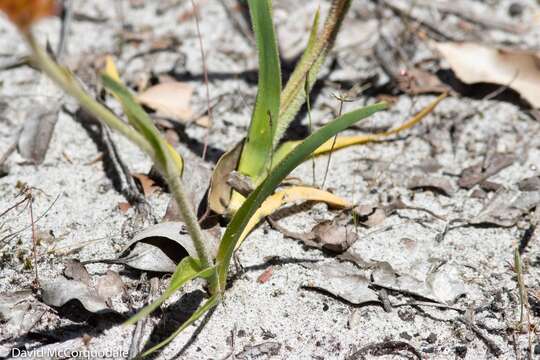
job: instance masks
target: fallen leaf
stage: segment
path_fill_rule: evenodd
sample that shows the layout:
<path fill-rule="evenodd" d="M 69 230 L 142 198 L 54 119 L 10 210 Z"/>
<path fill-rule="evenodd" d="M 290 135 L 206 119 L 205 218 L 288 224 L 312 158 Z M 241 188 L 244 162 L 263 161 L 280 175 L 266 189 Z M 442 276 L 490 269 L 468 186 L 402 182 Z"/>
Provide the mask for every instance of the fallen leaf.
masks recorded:
<path fill-rule="evenodd" d="M 437 302 L 450 304 L 454 302 L 457 298 L 465 293 L 465 288 L 463 282 L 459 277 L 455 268 L 447 265 L 439 267 L 435 270 L 428 273 L 425 279 L 420 279 L 408 274 L 399 274 L 395 272 L 391 265 L 382 261 L 372 274 L 373 283 L 379 286 L 432 300 Z"/>
<path fill-rule="evenodd" d="M 234 148 L 224 154 L 218 161 L 212 174 L 208 197 L 208 205 L 211 210 L 220 215 L 224 215 L 229 213 L 229 209 L 228 209 L 232 194 L 232 188 L 227 182 L 228 177 L 231 172 L 236 170 L 242 150 L 243 142 L 240 142 L 234 146 Z"/>
<path fill-rule="evenodd" d="M 308 266 L 315 271 L 312 277 L 306 285 L 307 288 L 312 288 L 322 290 L 343 299 L 352 304 L 358 305 L 371 302 L 379 302 L 379 298 L 377 292 L 369 288 L 371 281 L 351 264 L 345 263 L 325 263 L 323 264 L 315 264 Z"/>
<path fill-rule="evenodd" d="M 352 212 L 355 217 L 355 221 L 356 221 L 368 227 L 372 227 L 381 224 L 387 217 L 385 209 L 379 206 L 373 205 L 363 204 L 355 206 L 352 210 Z"/>
<path fill-rule="evenodd" d="M 118 205 L 119 210 L 123 213 L 125 214 L 131 208 L 131 204 L 130 204 L 127 202 L 119 202 Z"/>
<path fill-rule="evenodd" d="M 540 61 L 540 56 L 537 52 L 495 48 L 475 43 L 460 43 L 446 42 L 444 43 L 435 43 L 436 48 L 443 56 L 457 76 L 464 82 L 468 84 L 484 82 L 497 84 L 509 87 L 516 91 L 534 107 L 540 107 L 540 69 L 538 65 Z"/>
<path fill-rule="evenodd" d="M 169 117 L 174 120 L 185 123 L 191 120 L 193 114 L 190 103 L 193 92 L 193 86 L 180 82 L 165 82 L 151 87 L 147 89 L 142 93 L 137 96 L 138 102 L 155 110 L 160 114 L 164 116 Z"/>
<path fill-rule="evenodd" d="M 60 307 L 72 300 L 76 300 L 81 303 L 85 309 L 93 313 L 101 313 L 112 312 L 113 310 L 107 306 L 105 300 L 98 296 L 92 288 L 82 282 L 74 280 L 69 280 L 61 277 L 51 281 L 42 281 L 42 299 L 45 304 L 55 307 Z"/>
<path fill-rule="evenodd" d="M 535 207 L 540 203 L 540 191 L 526 192 L 522 192 L 515 190 L 503 188 L 495 193 L 493 197 L 475 217 L 471 221 L 472 224 L 488 224 L 506 227 L 510 227 L 516 224 L 519 219 Z"/>
<path fill-rule="evenodd" d="M 138 173 L 132 175 L 134 178 L 138 180 L 143 191 L 144 196 L 147 198 L 149 197 L 153 194 L 158 190 L 159 190 L 159 186 L 157 186 L 154 180 L 147 175 Z"/>
<path fill-rule="evenodd" d="M 197 253 L 192 240 L 187 231 L 184 224 L 180 222 L 164 222 L 149 227 L 136 234 L 130 243 L 121 251 L 121 255 L 117 260 L 118 262 L 139 270 L 145 271 L 164 272 L 172 273 L 176 270 L 176 266 L 184 257 L 189 256 L 197 258 Z M 211 231 L 206 230 L 206 238 L 210 243 L 207 247 L 213 255 L 217 250 L 217 239 L 213 236 Z"/>
<path fill-rule="evenodd" d="M 110 270 L 108 270 L 105 275 L 101 276 L 96 282 L 96 291 L 98 295 L 102 298 L 106 300 L 123 293 L 125 286 L 123 281 L 118 273 Z"/>
<path fill-rule="evenodd" d="M 274 228 L 279 231 L 285 236 L 301 241 L 306 246 L 322 249 L 335 253 L 340 254 L 347 250 L 358 239 L 358 235 L 354 232 L 354 227 L 350 225 L 346 225 L 340 224 L 336 221 L 324 221 L 314 226 L 310 232 L 298 234 L 287 230 L 277 223 L 278 222 L 269 218 L 269 221 Z"/>
<path fill-rule="evenodd" d="M 65 264 L 64 275 L 66 278 L 74 280 L 79 281 L 87 285 L 91 285 L 91 278 L 85 266 L 81 264 L 78 260 L 72 259 L 67 260 Z"/>
<path fill-rule="evenodd" d="M 435 75 L 427 71 L 421 69 L 417 67 L 412 67 L 414 68 L 407 69 L 406 72 L 398 77 L 398 85 L 401 90 L 411 95 L 427 94 L 434 93 L 444 93 L 450 90 L 449 86 L 445 84 Z"/>
<path fill-rule="evenodd" d="M 409 180 L 407 184 L 407 188 L 412 190 L 421 189 L 433 190 L 437 192 L 447 196 L 451 196 L 456 190 L 453 182 L 448 179 L 444 177 L 435 176 L 427 175 L 415 175 Z"/>
<path fill-rule="evenodd" d="M 514 163 L 515 159 L 514 155 L 509 154 L 495 153 L 486 165 L 483 161 L 478 164 L 465 168 L 462 172 L 458 181 L 458 185 L 463 188 L 470 189 L 476 185 L 481 183 Z"/>
<path fill-rule="evenodd" d="M 263 357 L 264 358 L 270 358 L 278 355 L 281 348 L 281 344 L 277 342 L 265 342 L 260 344 L 254 345 L 246 345 L 243 350 L 243 351 L 234 355 L 235 358 L 241 360 L 249 360 Z"/>
<path fill-rule="evenodd" d="M 58 118 L 60 108 L 57 103 L 47 106 L 37 103 L 33 105 L 32 110 L 25 122 L 18 141 L 18 150 L 22 157 L 32 161 L 36 164 L 40 164 L 44 161 Z"/>
<path fill-rule="evenodd" d="M 345 200 L 329 192 L 310 187 L 298 186 L 293 186 L 278 191 L 266 199 L 258 210 L 253 214 L 243 231 L 236 246 L 237 249 L 249 234 L 262 219 L 272 214 L 284 205 L 300 201 L 308 201 L 323 202 L 334 208 L 343 208 L 350 207 L 350 204 Z"/>

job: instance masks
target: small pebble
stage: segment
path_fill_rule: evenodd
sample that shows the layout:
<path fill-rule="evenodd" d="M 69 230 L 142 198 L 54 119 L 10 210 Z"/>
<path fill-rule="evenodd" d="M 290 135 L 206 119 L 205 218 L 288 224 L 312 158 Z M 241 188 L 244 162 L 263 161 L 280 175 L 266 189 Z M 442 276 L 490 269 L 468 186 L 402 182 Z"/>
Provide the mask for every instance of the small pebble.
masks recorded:
<path fill-rule="evenodd" d="M 516 3 L 512 3 L 509 7 L 508 12 L 511 17 L 517 17 L 523 14 L 523 5 L 519 3 L 515 2 Z"/>

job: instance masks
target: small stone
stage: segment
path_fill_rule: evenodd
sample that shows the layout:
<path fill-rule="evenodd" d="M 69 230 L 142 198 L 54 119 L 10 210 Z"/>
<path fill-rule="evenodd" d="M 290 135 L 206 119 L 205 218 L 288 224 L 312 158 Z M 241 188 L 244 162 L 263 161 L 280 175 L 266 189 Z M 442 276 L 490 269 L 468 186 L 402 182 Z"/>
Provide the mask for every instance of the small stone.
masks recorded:
<path fill-rule="evenodd" d="M 540 344 L 536 344 L 534 347 L 534 354 L 540 354 Z"/>
<path fill-rule="evenodd" d="M 430 333 L 430 334 L 426 339 L 427 342 L 431 344 L 433 344 L 437 341 L 437 337 L 436 334 L 432 333 Z"/>
<path fill-rule="evenodd" d="M 519 3 L 515 2 L 511 4 L 508 9 L 508 12 L 511 17 L 517 17 L 523 14 L 523 5 Z"/>
<path fill-rule="evenodd" d="M 415 312 L 410 309 L 399 309 L 398 311 L 398 315 L 402 321 L 413 321 L 415 317 Z"/>
<path fill-rule="evenodd" d="M 465 357 L 467 353 L 467 347 L 465 346 L 456 346 L 454 349 L 454 350 L 456 354 L 459 358 L 465 358 Z"/>
<path fill-rule="evenodd" d="M 406 332 L 402 332 L 398 335 L 402 338 L 407 340 L 411 340 L 412 338 L 413 337 Z"/>
<path fill-rule="evenodd" d="M 329 309 L 329 305 L 326 303 L 324 303 L 323 306 L 323 311 L 327 311 Z"/>

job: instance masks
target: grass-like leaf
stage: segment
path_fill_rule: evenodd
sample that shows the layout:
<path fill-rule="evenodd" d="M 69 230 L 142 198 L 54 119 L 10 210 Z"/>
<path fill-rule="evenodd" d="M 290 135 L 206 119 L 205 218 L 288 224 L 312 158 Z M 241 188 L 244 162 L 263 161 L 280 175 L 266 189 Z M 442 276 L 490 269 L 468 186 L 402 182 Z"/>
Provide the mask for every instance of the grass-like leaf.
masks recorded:
<path fill-rule="evenodd" d="M 200 307 L 192 314 L 190 318 L 183 323 L 177 330 L 164 340 L 158 344 L 154 346 L 142 354 L 143 357 L 149 355 L 162 347 L 166 345 L 170 342 L 184 330 L 196 321 L 215 306 L 217 305 L 220 298 L 220 294 L 216 294 L 211 297 Z"/>
<path fill-rule="evenodd" d="M 162 295 L 152 303 L 145 307 L 127 321 L 126 324 L 133 324 L 147 316 L 154 311 L 165 301 L 184 285 L 189 281 L 199 277 L 208 278 L 215 270 L 215 268 L 210 268 L 202 269 L 200 261 L 191 257 L 184 257 L 177 266 L 168 287 Z"/>
<path fill-rule="evenodd" d="M 265 168 L 270 160 L 273 149 L 273 141 L 276 128 L 280 105 L 281 82 L 280 63 L 274 27 L 272 21 L 271 0 L 248 0 L 249 8 L 258 49 L 259 67 L 258 92 L 249 130 L 240 159 L 238 170 L 254 179 L 258 179 L 265 172 Z"/>
<path fill-rule="evenodd" d="M 216 264 L 219 276 L 220 286 L 224 290 L 229 265 L 234 249 L 249 221 L 267 197 L 271 195 L 287 175 L 310 156 L 310 154 L 331 137 L 355 123 L 387 107 L 386 103 L 377 103 L 345 114 L 324 126 L 311 135 L 298 145 L 271 171 L 267 177 L 251 194 L 232 218 L 222 238 L 216 259 Z"/>
<path fill-rule="evenodd" d="M 121 104 L 129 121 L 135 129 L 144 136 L 144 137 L 151 145 L 154 150 L 157 164 L 165 171 L 166 166 L 171 173 L 182 174 L 183 166 L 183 161 L 179 154 L 163 138 L 151 119 L 141 106 L 135 99 L 129 90 L 124 85 L 108 74 L 102 74 L 102 80 L 105 88 L 113 94 Z"/>

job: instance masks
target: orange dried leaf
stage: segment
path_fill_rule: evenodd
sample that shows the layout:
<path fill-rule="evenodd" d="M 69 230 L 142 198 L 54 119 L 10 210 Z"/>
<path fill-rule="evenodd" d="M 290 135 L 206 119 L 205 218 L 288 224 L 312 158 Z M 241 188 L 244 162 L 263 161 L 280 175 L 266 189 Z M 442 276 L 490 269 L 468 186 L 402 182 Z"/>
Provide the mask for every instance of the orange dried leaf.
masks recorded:
<path fill-rule="evenodd" d="M 20 30 L 25 31 L 34 23 L 43 18 L 56 15 L 59 8 L 57 2 L 54 0 L 0 0 L 0 10 L 4 12 L 13 23 L 18 26 Z"/>

